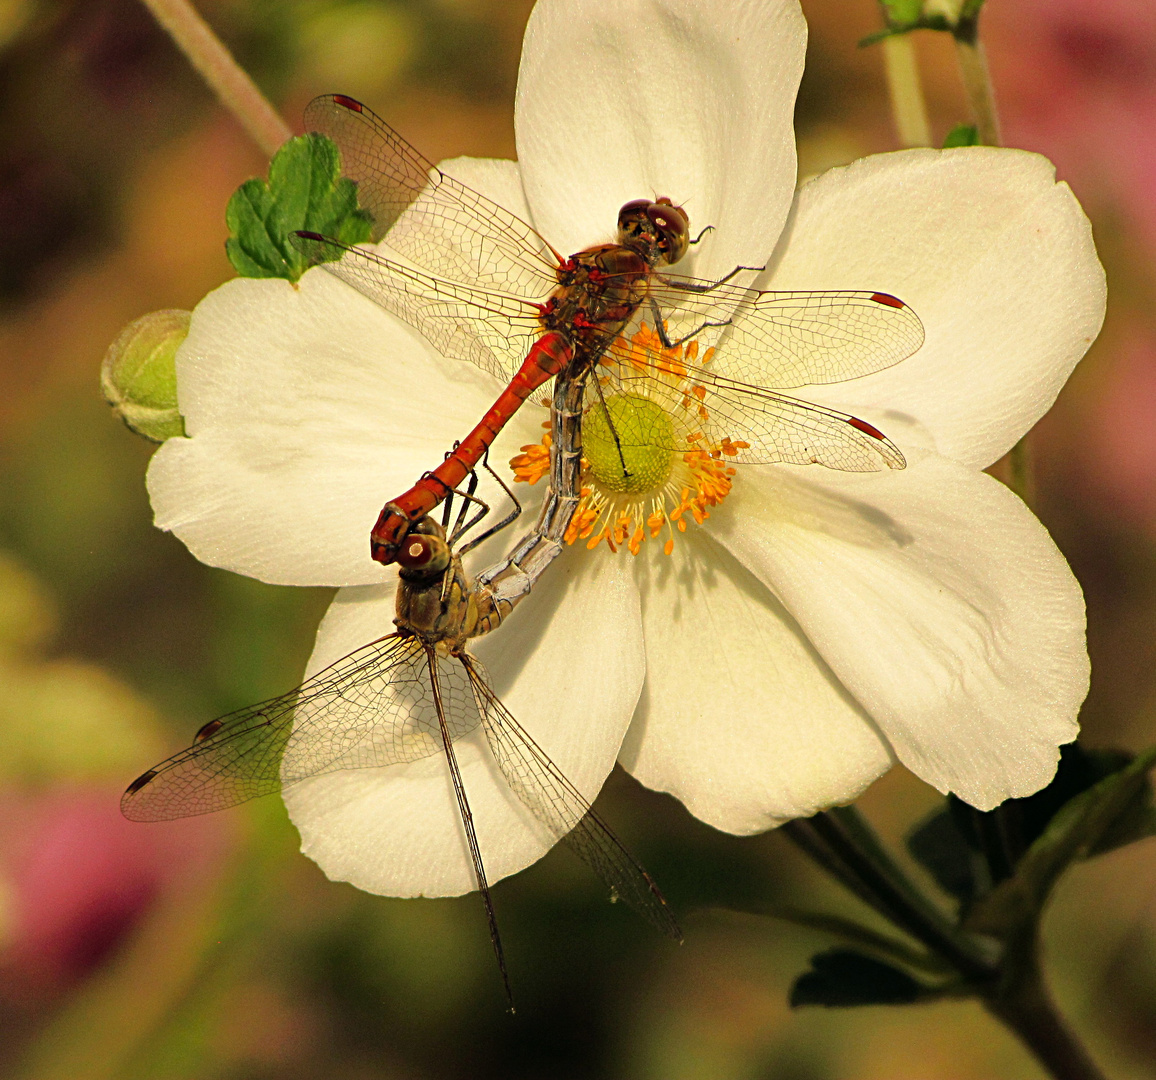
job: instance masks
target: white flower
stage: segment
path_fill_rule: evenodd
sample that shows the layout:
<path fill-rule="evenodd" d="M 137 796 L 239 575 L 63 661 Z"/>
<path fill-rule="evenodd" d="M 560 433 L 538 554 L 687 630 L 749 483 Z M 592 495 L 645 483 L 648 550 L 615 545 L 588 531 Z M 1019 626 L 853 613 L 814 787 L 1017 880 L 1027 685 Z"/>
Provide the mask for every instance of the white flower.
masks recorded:
<path fill-rule="evenodd" d="M 697 816 L 722 830 L 746 834 L 854 797 L 896 761 L 981 808 L 1035 791 L 1052 777 L 1060 744 L 1073 740 L 1088 678 L 1081 591 L 1043 527 L 1011 492 L 982 473 L 1041 417 L 1100 328 L 1106 289 L 1085 216 L 1042 156 L 1002 149 L 915 150 L 873 157 L 822 175 L 796 193 L 792 109 L 806 42 L 797 0 L 748 0 L 719 11 L 696 0 L 540 0 L 527 31 L 515 115 L 520 163 L 456 159 L 446 170 L 529 220 L 563 253 L 611 238 L 618 206 L 638 196 L 669 195 L 712 232 L 682 269 L 704 278 L 773 258 L 768 288 L 881 290 L 903 297 L 923 319 L 927 342 L 913 358 L 869 378 L 793 392 L 876 423 L 904 450 L 908 468 L 860 475 L 787 465 L 739 468 L 731 495 L 666 556 L 652 543 L 637 556 L 574 545 L 549 570 L 539 590 L 493 635 L 476 643 L 504 702 L 591 800 L 617 759 L 647 786 L 674 793 Z M 477 369 L 441 359 L 423 339 L 322 269 L 300 281 L 235 280 L 201 302 L 179 357 L 180 404 L 190 438 L 169 440 L 154 458 L 148 481 L 159 527 L 175 531 L 201 560 L 274 583 L 344 585 L 321 627 L 310 673 L 392 628 L 394 572 L 369 560 L 368 534 L 384 501 L 402 492 L 480 418 L 499 388 Z M 332 877 L 389 895 L 456 894 L 474 886 L 444 762 L 435 757 L 411 765 L 349 771 L 309 780 L 285 792 L 305 849 Z M 502 780 L 478 736 L 458 748 L 487 868 L 495 881 L 539 858 L 548 843 Z M 539 436 L 544 410 L 526 406 L 509 426 L 492 458 L 499 463 Z"/>

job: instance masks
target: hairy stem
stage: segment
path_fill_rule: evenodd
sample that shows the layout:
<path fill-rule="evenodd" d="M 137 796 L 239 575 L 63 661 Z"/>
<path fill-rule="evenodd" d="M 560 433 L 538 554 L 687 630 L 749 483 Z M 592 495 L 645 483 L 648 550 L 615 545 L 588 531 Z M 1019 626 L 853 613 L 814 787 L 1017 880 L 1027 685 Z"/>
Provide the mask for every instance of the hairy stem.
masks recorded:
<path fill-rule="evenodd" d="M 841 861 L 890 909 L 892 921 L 949 963 L 965 978 L 977 984 L 986 984 L 995 977 L 997 970 L 983 955 L 969 936 L 960 932 L 903 877 L 897 877 L 898 871 L 890 860 L 884 864 L 878 855 L 882 845 L 865 848 L 856 829 L 849 829 L 834 813 L 821 813 L 810 819 L 817 833 Z M 858 818 L 858 826 L 869 828 Z"/>
<path fill-rule="evenodd" d="M 979 35 L 979 7 L 960 18 L 953 31 L 953 35 L 961 74 L 975 122 L 979 141 L 984 145 L 1001 146 L 1000 126 L 993 87 L 982 42 Z M 1034 473 L 1029 441 L 1030 431 L 998 462 L 988 471 L 1032 506 L 1034 499 Z"/>
<path fill-rule="evenodd" d="M 187 0 L 143 0 L 158 22 L 166 31 L 224 105 L 230 111 L 261 150 L 270 157 L 292 134 L 291 130 L 225 46 Z"/>
<path fill-rule="evenodd" d="M 931 146 L 931 137 L 929 119 L 922 89 L 914 43 L 911 34 L 898 34 L 883 38 L 882 45 L 893 120 L 900 145 L 906 147 Z"/>
<path fill-rule="evenodd" d="M 953 31 L 960 71 L 976 125 L 979 140 L 982 144 L 996 146 L 1001 145 L 1000 129 L 994 94 L 985 54 L 978 32 L 978 12 L 973 15 L 961 18 Z"/>
<path fill-rule="evenodd" d="M 1033 943 L 1030 958 L 1017 967 L 1016 977 L 1011 985 L 1002 987 L 1000 992 L 984 999 L 986 1008 L 1017 1036 L 1056 1080 L 1105 1080 L 1104 1076 L 1083 1046 L 1068 1027 L 1052 1001 L 1038 963 L 1038 945 Z"/>

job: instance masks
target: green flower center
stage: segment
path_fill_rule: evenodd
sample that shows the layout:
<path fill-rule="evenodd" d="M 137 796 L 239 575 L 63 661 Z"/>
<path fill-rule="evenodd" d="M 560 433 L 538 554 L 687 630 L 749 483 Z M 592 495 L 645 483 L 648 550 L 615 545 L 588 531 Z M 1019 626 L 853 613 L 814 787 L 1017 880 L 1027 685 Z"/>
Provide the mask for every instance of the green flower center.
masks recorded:
<path fill-rule="evenodd" d="M 670 475 L 675 456 L 674 425 L 670 415 L 659 405 L 643 395 L 626 393 L 606 398 L 605 409 L 600 401 L 587 410 L 582 425 L 583 452 L 594 478 L 605 490 L 626 494 L 638 494 L 655 490 L 664 485 Z"/>

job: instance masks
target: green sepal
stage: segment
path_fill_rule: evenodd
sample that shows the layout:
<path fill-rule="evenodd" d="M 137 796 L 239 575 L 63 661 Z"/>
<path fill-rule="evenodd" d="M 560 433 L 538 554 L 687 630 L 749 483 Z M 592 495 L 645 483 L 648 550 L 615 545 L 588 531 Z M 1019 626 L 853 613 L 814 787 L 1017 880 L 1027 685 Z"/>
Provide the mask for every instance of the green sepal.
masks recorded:
<path fill-rule="evenodd" d="M 865 47 L 879 42 L 889 37 L 897 36 L 921 29 L 937 31 L 952 32 L 955 28 L 953 24 L 943 16 L 937 15 L 921 16 L 914 20 L 903 22 L 895 22 L 859 40 L 858 47 Z"/>
<path fill-rule="evenodd" d="M 1019 861 L 1014 874 L 973 905 L 965 923 L 967 929 L 1007 939 L 1036 923 L 1056 882 L 1071 863 L 1153 833 L 1152 793 L 1147 772 L 1156 764 L 1156 747 L 1152 747 L 1062 805 Z"/>
<path fill-rule="evenodd" d="M 881 1004 L 895 1005 L 912 1003 L 939 995 L 902 969 L 852 949 L 836 948 L 815 954 L 810 960 L 811 969 L 798 977 L 791 988 L 789 1001 L 792 1008 L 815 1005 L 830 1007 L 848 1007 Z"/>
<path fill-rule="evenodd" d="M 880 7 L 886 24 L 884 28 L 865 37 L 858 42 L 861 47 L 876 43 L 888 37 L 909 33 L 915 30 L 928 30 L 951 33 L 957 36 L 966 37 L 972 35 L 984 0 L 955 0 L 958 6 L 953 10 L 945 10 L 942 3 L 936 4 L 934 10 L 925 10 L 925 0 L 880 0 Z"/>
<path fill-rule="evenodd" d="M 978 128 L 974 125 L 960 123 L 954 126 L 945 137 L 943 144 L 944 149 L 972 146 L 979 145 Z"/>
<path fill-rule="evenodd" d="M 231 234 L 226 243 L 226 253 L 237 272 L 244 277 L 279 277 L 295 282 L 313 262 L 295 246 L 293 234 L 299 230 L 314 231 L 345 244 L 363 243 L 371 238 L 372 220 L 368 212 L 357 207 L 356 183 L 340 175 L 340 154 L 335 144 L 323 135 L 312 133 L 288 140 L 276 153 L 270 165 L 268 181 L 252 178 L 241 185 L 229 200 L 225 218 Z"/>

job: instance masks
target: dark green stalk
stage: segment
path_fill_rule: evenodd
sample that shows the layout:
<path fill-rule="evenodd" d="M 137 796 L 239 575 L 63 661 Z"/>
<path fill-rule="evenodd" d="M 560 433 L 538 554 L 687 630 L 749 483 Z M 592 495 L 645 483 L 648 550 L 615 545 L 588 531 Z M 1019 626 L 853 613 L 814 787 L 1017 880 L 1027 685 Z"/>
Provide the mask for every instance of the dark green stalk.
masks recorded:
<path fill-rule="evenodd" d="M 816 832 L 834 854 L 864 885 L 870 892 L 881 898 L 888 909 L 896 914 L 895 924 L 949 962 L 964 977 L 977 984 L 987 984 L 998 976 L 998 968 L 985 958 L 972 940 L 955 929 L 932 904 L 921 897 L 919 903 L 913 900 L 914 886 L 906 888 L 896 884 L 888 870 L 880 866 L 872 853 L 865 852 L 842 824 L 832 814 L 820 813 L 811 819 Z"/>

